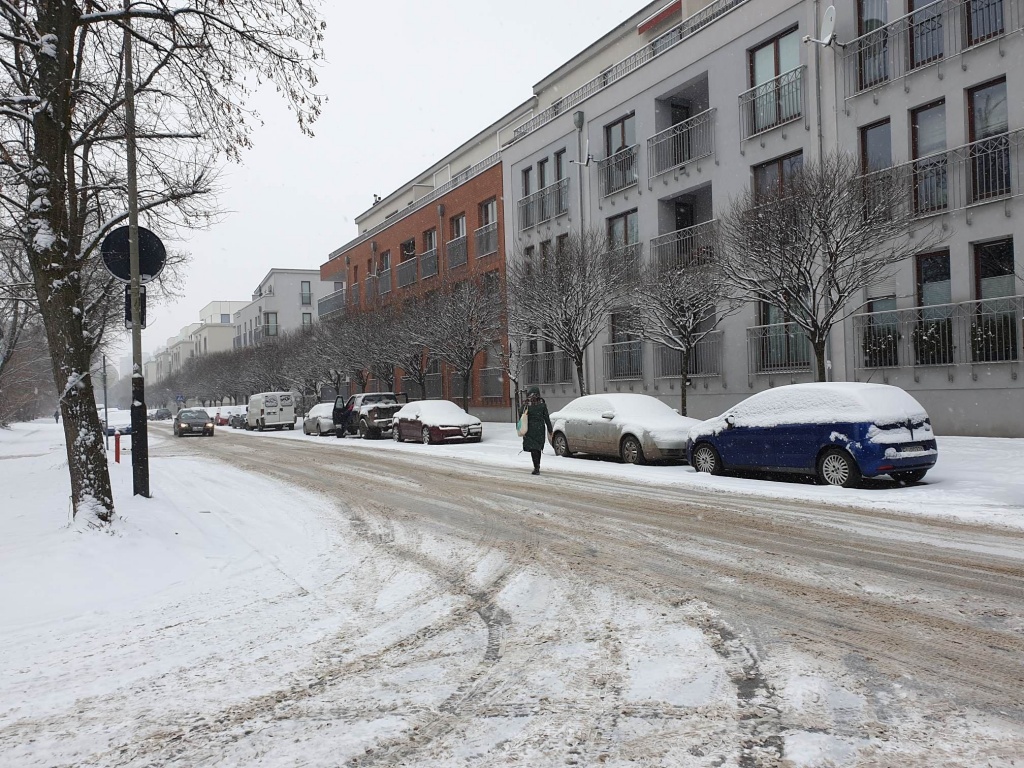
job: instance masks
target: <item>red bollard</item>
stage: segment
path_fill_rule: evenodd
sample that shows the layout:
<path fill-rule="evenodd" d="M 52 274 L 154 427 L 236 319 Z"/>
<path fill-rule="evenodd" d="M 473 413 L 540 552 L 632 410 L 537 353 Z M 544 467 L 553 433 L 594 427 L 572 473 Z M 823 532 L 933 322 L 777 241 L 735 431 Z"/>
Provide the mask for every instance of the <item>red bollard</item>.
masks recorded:
<path fill-rule="evenodd" d="M 120 439 L 121 435 L 120 431 L 115 431 L 114 435 L 115 451 L 115 463 L 120 463 Z"/>

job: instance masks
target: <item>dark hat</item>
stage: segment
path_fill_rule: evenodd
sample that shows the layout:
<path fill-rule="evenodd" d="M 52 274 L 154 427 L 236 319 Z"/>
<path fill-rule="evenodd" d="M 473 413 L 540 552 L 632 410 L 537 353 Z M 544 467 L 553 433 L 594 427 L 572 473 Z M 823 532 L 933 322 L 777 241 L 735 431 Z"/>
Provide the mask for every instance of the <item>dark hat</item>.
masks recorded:
<path fill-rule="evenodd" d="M 540 397 L 540 389 L 536 386 L 530 386 L 527 391 L 527 395 L 530 397 L 535 396 Z"/>

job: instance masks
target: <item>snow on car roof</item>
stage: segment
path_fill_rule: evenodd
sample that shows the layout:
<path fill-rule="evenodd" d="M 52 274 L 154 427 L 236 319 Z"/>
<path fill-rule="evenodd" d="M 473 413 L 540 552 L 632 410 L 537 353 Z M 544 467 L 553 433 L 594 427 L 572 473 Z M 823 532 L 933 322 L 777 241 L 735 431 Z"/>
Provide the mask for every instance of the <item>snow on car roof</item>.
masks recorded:
<path fill-rule="evenodd" d="M 619 415 L 631 418 L 656 421 L 660 419 L 671 418 L 687 418 L 679 416 L 675 409 L 653 396 L 636 393 L 609 393 L 605 394 L 581 396 L 572 401 L 564 407 L 562 411 L 582 410 L 587 411 L 597 410 L 602 411 L 609 405 Z"/>
<path fill-rule="evenodd" d="M 396 419 L 399 416 L 409 417 L 417 412 L 421 421 L 428 421 L 434 425 L 443 422 L 448 425 L 475 424 L 479 421 L 454 402 L 446 400 L 423 400 L 409 403 L 403 406 L 396 415 Z"/>

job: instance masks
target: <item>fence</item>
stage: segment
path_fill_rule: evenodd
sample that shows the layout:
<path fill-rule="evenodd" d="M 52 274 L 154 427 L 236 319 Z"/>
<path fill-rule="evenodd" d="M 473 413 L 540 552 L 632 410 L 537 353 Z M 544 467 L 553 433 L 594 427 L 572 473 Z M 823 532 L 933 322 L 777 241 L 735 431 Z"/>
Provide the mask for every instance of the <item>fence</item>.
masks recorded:
<path fill-rule="evenodd" d="M 573 361 L 562 352 L 553 351 L 539 353 L 527 354 L 522 356 L 522 367 L 524 382 L 528 385 L 554 384 L 569 383 L 573 381 L 574 375 L 574 368 Z"/>
<path fill-rule="evenodd" d="M 689 378 L 721 376 L 722 370 L 722 357 L 723 331 L 717 330 L 710 332 L 692 347 L 689 358 L 687 376 Z M 682 352 L 659 344 L 654 346 L 654 378 L 682 378 Z"/>
<path fill-rule="evenodd" d="M 705 261 L 713 254 L 714 242 L 717 224 L 717 219 L 706 222 L 653 238 L 650 243 L 652 259 L 659 271 L 666 272 L 697 265 Z"/>
<path fill-rule="evenodd" d="M 800 66 L 752 88 L 739 96 L 740 119 L 742 138 L 746 139 L 802 117 L 804 113 L 803 93 L 804 67 Z"/>
<path fill-rule="evenodd" d="M 397 269 L 397 282 L 399 289 L 414 284 L 417 280 L 417 268 L 418 258 L 414 256 L 398 264 Z"/>
<path fill-rule="evenodd" d="M 468 257 L 468 248 L 466 236 L 461 236 L 448 242 L 446 249 L 448 269 L 452 269 L 467 263 Z"/>
<path fill-rule="evenodd" d="M 685 165 L 690 162 L 713 154 L 715 150 L 714 125 L 716 110 L 712 108 L 656 134 L 648 139 L 648 176 L 649 180 L 663 173 Z"/>
<path fill-rule="evenodd" d="M 497 252 L 498 248 L 497 235 L 497 223 L 493 222 L 477 229 L 474 234 L 475 238 L 476 257 L 479 258 Z"/>
<path fill-rule="evenodd" d="M 748 372 L 755 374 L 788 373 L 804 372 L 812 370 L 812 348 L 805 332 L 793 322 L 758 326 L 747 328 L 748 364 Z"/>
<path fill-rule="evenodd" d="M 599 161 L 597 165 L 600 193 L 603 198 L 637 184 L 637 146 L 635 145 L 618 152 L 603 160 Z"/>
<path fill-rule="evenodd" d="M 643 379 L 643 342 L 636 340 L 606 344 L 603 348 L 605 378 L 609 380 L 622 379 Z"/>
<path fill-rule="evenodd" d="M 425 279 L 434 276 L 438 275 L 438 266 L 437 251 L 436 248 L 425 252 L 418 257 L 420 262 L 420 273 L 421 279 Z"/>

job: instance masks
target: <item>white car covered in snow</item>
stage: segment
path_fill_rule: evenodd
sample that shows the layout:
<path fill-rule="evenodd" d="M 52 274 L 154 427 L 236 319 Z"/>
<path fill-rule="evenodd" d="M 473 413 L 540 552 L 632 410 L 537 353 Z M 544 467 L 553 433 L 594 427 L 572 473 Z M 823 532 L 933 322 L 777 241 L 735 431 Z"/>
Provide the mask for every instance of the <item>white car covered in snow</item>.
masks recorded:
<path fill-rule="evenodd" d="M 700 422 L 683 416 L 660 400 L 648 395 L 628 393 L 611 393 L 579 397 L 551 415 L 553 431 L 552 441 L 556 455 L 565 456 L 581 453 L 618 457 L 624 462 L 636 464 L 665 459 L 681 459 L 686 457 L 687 439 L 690 428 Z"/>
<path fill-rule="evenodd" d="M 429 444 L 453 441 L 478 442 L 482 439 L 482 423 L 478 418 L 470 414 L 453 402 L 445 400 L 421 400 L 405 404 L 393 417 L 392 432 L 394 441 L 414 440 Z"/>

